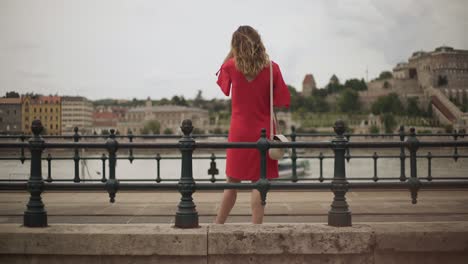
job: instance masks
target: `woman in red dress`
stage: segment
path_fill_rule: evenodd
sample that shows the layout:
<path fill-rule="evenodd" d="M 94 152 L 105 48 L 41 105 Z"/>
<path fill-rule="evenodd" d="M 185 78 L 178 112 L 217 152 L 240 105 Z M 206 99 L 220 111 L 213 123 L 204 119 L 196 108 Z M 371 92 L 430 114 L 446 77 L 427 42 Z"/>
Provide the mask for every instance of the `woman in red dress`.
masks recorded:
<path fill-rule="evenodd" d="M 266 52 L 260 36 L 256 30 L 249 26 L 240 26 L 233 34 L 231 44 L 231 50 L 220 69 L 217 83 L 226 96 L 231 95 L 232 114 L 228 139 L 229 142 L 255 142 L 260 138 L 261 129 L 265 128 L 269 137 L 270 133 L 270 81 L 269 58 Z M 243 180 L 257 181 L 260 177 L 260 155 L 258 149 L 228 149 L 226 161 L 226 177 L 228 183 L 238 183 Z M 289 91 L 284 81 L 279 66 L 272 61 L 273 73 L 273 87 L 274 107 L 289 107 L 290 99 Z M 237 196 L 237 190 L 226 189 L 215 222 L 223 225 L 235 203 Z M 251 196 L 252 223 L 259 224 L 263 223 L 264 208 L 261 204 L 260 193 L 254 189 Z M 278 178 L 278 162 L 267 157 L 267 178 Z"/>

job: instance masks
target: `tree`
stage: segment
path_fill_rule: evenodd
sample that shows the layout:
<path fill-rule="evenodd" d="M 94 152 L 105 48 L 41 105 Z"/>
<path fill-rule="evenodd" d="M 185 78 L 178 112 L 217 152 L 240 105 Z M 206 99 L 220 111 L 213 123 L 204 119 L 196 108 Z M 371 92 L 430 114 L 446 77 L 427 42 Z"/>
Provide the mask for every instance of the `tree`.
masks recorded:
<path fill-rule="evenodd" d="M 160 124 L 159 122 L 155 120 L 151 120 L 151 121 L 146 122 L 143 128 L 140 132 L 142 133 L 140 134 L 160 134 Z"/>
<path fill-rule="evenodd" d="M 419 109 L 418 102 L 418 98 L 413 97 L 407 99 L 407 115 L 412 116 L 420 116 L 422 115 L 422 111 Z"/>
<path fill-rule="evenodd" d="M 400 114 L 404 113 L 404 109 L 403 105 L 398 97 L 399 96 L 395 93 L 391 93 L 390 95 L 384 96 L 379 97 L 372 105 L 371 108 L 372 113 L 377 115 L 380 114 L 387 113 Z"/>
<path fill-rule="evenodd" d="M 18 93 L 14 91 L 9 91 L 11 92 L 6 92 L 6 94 L 5 98 L 20 98 L 20 97 L 19 93 Z"/>
<path fill-rule="evenodd" d="M 171 102 L 172 104 L 182 106 L 188 106 L 188 104 L 185 99 L 184 96 L 180 96 L 180 97 L 176 95 L 172 97 Z"/>
<path fill-rule="evenodd" d="M 202 107 L 204 106 L 204 102 L 205 102 L 202 95 L 202 91 L 200 90 L 198 90 L 197 94 L 194 100 L 193 101 L 193 105 L 196 107 Z"/>
<path fill-rule="evenodd" d="M 392 133 L 396 127 L 397 124 L 395 119 L 393 115 L 389 113 L 385 113 L 381 118 L 384 125 L 385 131 L 387 133 Z"/>
<path fill-rule="evenodd" d="M 428 118 L 429 116 L 429 118 L 433 116 L 432 102 L 429 102 L 427 109 L 427 113 L 426 114 Z"/>
<path fill-rule="evenodd" d="M 358 111 L 360 106 L 359 101 L 359 96 L 357 92 L 353 90 L 348 88 L 341 93 L 337 101 L 338 109 L 342 112 L 354 112 Z"/>
<path fill-rule="evenodd" d="M 168 135 L 174 134 L 173 130 L 169 128 L 165 128 L 163 132 L 163 134 Z"/>
<path fill-rule="evenodd" d="M 380 132 L 379 128 L 375 125 L 373 125 L 369 127 L 369 133 L 374 134 L 378 134 Z"/>
<path fill-rule="evenodd" d="M 468 111 L 468 98 L 466 90 L 463 90 L 462 97 L 462 104 L 461 111 L 466 112 Z"/>
<path fill-rule="evenodd" d="M 344 85 L 345 88 L 349 88 L 355 91 L 362 91 L 367 90 L 367 85 L 363 79 L 359 80 L 360 79 L 350 79 L 346 81 Z"/>
<path fill-rule="evenodd" d="M 204 134 L 204 131 L 202 129 L 198 128 L 194 128 L 192 132 L 192 134 Z"/>
<path fill-rule="evenodd" d="M 388 71 L 383 71 L 383 73 L 382 71 L 377 79 L 378 80 L 384 80 L 393 78 L 393 76 L 392 72 Z"/>

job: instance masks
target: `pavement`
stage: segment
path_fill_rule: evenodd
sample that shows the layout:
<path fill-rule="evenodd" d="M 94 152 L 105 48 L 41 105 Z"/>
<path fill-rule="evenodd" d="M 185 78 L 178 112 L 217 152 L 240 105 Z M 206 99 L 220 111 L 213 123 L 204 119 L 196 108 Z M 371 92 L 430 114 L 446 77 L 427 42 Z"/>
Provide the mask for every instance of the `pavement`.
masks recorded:
<path fill-rule="evenodd" d="M 84 224 L 97 223 L 131 224 L 140 223 L 173 223 L 177 205 L 180 199 L 180 194 L 176 192 L 151 192 L 121 191 L 117 193 L 116 202 L 111 204 L 107 192 L 55 192 L 49 191 L 42 195 L 47 210 L 49 223 L 80 223 Z M 409 190 L 381 190 L 377 191 L 363 190 L 355 190 L 347 193 L 347 199 L 352 215 L 353 223 L 366 222 L 426 222 L 449 221 L 468 221 L 468 190 L 421 190 L 418 195 L 418 204 L 412 205 Z M 267 197 L 265 223 L 326 223 L 333 195 L 330 191 L 270 191 Z M 27 192 L 2 191 L 0 195 L 0 223 L 22 223 L 24 213 L 29 196 Z M 222 196 L 222 191 L 201 191 L 194 194 L 194 200 L 199 216 L 200 223 L 212 223 L 215 216 Z M 250 223 L 250 193 L 246 191 L 239 191 L 237 202 L 227 223 Z"/>

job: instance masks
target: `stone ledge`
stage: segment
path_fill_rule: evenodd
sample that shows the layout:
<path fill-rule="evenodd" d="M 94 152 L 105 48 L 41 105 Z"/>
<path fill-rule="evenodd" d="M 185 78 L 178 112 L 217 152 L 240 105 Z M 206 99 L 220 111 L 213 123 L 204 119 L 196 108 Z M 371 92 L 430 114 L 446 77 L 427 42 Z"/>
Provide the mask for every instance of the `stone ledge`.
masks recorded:
<path fill-rule="evenodd" d="M 0 263 L 190 263 L 279 263 L 393 263 L 465 263 L 468 258 L 468 222 L 433 222 L 431 223 L 369 223 L 340 228 L 331 227 L 324 224 L 275 224 L 253 225 L 249 224 L 225 225 L 205 225 L 196 229 L 176 229 L 169 225 L 153 224 L 131 225 L 97 224 L 91 225 L 55 225 L 45 228 L 27 228 L 14 224 L 0 224 Z"/>
<path fill-rule="evenodd" d="M 236 254 L 238 255 L 247 254 L 352 254 L 371 253 L 374 242 L 373 231 L 370 226 L 362 225 L 355 225 L 351 227 L 336 228 L 323 224 L 280 224 L 246 225 L 239 224 L 237 225 L 210 225 L 208 232 L 208 254 Z"/>
<path fill-rule="evenodd" d="M 375 234 L 376 246 L 375 250 L 382 251 L 389 250 L 393 252 L 438 252 L 468 252 L 468 222 L 425 222 L 421 223 L 375 223 L 370 225 Z"/>
<path fill-rule="evenodd" d="M 67 255 L 152 255 L 181 256 L 206 256 L 207 248 L 207 226 L 193 229 L 177 229 L 167 224 L 150 225 L 146 224 L 138 225 L 105 224 L 85 225 L 72 224 L 68 225 L 52 225 L 46 228 L 28 228 L 13 224 L 0 224 L 0 254 L 25 254 L 29 255 L 40 254 Z"/>

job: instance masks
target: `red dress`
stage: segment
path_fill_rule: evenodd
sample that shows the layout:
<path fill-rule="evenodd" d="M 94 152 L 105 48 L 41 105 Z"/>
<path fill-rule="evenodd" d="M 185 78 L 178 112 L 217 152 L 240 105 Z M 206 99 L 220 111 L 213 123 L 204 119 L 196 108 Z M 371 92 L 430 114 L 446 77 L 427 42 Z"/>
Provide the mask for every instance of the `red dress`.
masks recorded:
<path fill-rule="evenodd" d="M 252 81 L 248 81 L 244 75 L 236 68 L 234 59 L 230 59 L 222 65 L 219 73 L 217 83 L 226 96 L 232 95 L 232 111 L 230 127 L 228 138 L 228 142 L 256 142 L 260 137 L 262 128 L 266 129 L 268 139 L 270 135 L 270 75 L 269 66 L 265 67 Z M 260 178 L 260 152 L 256 149 L 227 149 L 226 166 L 226 175 L 232 178 L 255 181 Z M 273 86 L 274 106 L 289 107 L 290 101 L 290 94 L 288 88 L 283 79 L 279 66 L 273 62 Z M 278 162 L 267 157 L 267 178 L 278 178 Z"/>

